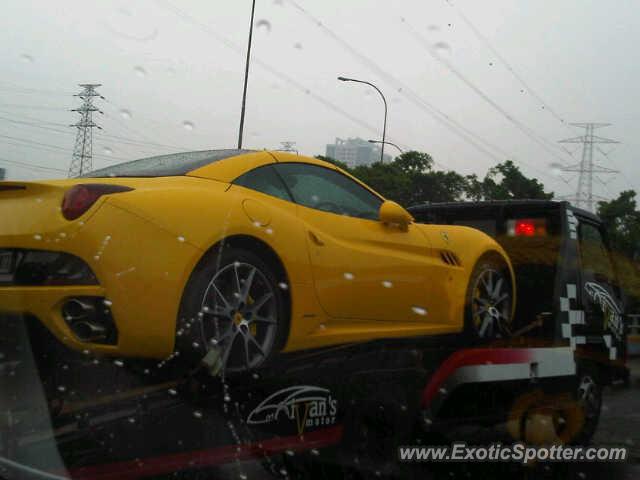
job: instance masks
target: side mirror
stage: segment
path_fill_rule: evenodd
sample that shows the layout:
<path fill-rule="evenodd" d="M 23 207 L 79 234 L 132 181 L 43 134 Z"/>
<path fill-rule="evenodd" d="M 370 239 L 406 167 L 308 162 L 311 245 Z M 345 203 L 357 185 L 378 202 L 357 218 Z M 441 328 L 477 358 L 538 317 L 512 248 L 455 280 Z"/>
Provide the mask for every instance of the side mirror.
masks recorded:
<path fill-rule="evenodd" d="M 399 227 L 402 229 L 407 229 L 408 225 L 414 220 L 410 213 L 398 204 L 390 200 L 386 200 L 381 204 L 379 211 L 379 220 L 383 223 L 389 225 L 394 225 Z"/>

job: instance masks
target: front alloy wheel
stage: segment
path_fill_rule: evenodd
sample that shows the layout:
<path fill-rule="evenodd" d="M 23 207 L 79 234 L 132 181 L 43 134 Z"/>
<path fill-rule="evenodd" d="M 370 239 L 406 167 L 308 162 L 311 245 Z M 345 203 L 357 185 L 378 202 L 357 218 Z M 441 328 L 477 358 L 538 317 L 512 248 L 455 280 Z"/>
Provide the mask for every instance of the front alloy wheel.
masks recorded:
<path fill-rule="evenodd" d="M 503 266 L 493 262 L 488 263 L 482 262 L 475 269 L 470 282 L 470 297 L 468 306 L 470 319 L 468 326 L 473 336 L 480 339 L 491 339 L 507 337 L 511 334 L 512 314 L 512 298 L 510 281 Z"/>

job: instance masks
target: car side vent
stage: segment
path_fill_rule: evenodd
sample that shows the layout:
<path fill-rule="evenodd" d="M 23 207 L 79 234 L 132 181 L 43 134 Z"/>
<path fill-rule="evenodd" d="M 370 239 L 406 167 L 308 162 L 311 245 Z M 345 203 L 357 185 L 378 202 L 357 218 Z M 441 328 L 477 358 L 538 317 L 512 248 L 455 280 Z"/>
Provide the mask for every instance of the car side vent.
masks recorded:
<path fill-rule="evenodd" d="M 453 252 L 446 250 L 442 250 L 440 253 L 441 258 L 446 264 L 454 266 L 460 266 L 461 264 L 459 259 Z"/>

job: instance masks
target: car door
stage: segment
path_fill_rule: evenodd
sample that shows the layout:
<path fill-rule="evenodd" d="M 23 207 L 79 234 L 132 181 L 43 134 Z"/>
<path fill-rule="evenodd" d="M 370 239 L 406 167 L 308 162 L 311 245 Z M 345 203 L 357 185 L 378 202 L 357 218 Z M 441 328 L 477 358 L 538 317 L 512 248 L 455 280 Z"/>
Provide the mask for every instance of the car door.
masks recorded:
<path fill-rule="evenodd" d="M 275 168 L 283 180 L 295 202 L 299 205 L 298 215 L 307 231 L 307 241 L 315 288 L 319 302 L 327 314 L 335 318 L 392 321 L 428 321 L 428 294 L 427 281 L 429 245 L 427 237 L 413 224 L 405 230 L 378 222 L 378 214 L 382 199 L 352 179 L 334 169 L 312 164 L 290 162 L 276 164 Z"/>
<path fill-rule="evenodd" d="M 600 226 L 585 219 L 580 219 L 578 231 L 580 260 L 581 264 L 581 296 L 585 314 L 584 323 L 580 328 L 582 335 L 603 337 L 612 360 L 621 355 L 624 346 L 623 306 L 620 289 L 616 282 L 616 277 L 609 250 L 606 245 L 602 230 Z"/>

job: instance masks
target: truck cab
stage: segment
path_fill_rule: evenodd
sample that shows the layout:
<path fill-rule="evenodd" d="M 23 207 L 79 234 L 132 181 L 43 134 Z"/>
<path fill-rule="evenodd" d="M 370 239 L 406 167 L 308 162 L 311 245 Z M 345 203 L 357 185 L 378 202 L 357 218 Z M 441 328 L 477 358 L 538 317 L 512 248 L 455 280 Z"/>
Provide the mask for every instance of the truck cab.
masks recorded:
<path fill-rule="evenodd" d="M 417 221 L 423 223 L 464 225 L 479 229 L 497 240 L 510 257 L 516 274 L 517 304 L 513 330 L 520 331 L 527 342 L 541 341 L 550 345 L 567 344 L 575 351 L 577 361 L 587 362 L 598 371 L 598 376 L 604 384 L 620 379 L 625 379 L 626 337 L 624 299 L 605 229 L 600 219 L 592 213 L 572 206 L 567 201 L 525 200 L 508 201 L 462 202 L 425 204 L 408 208 Z"/>

